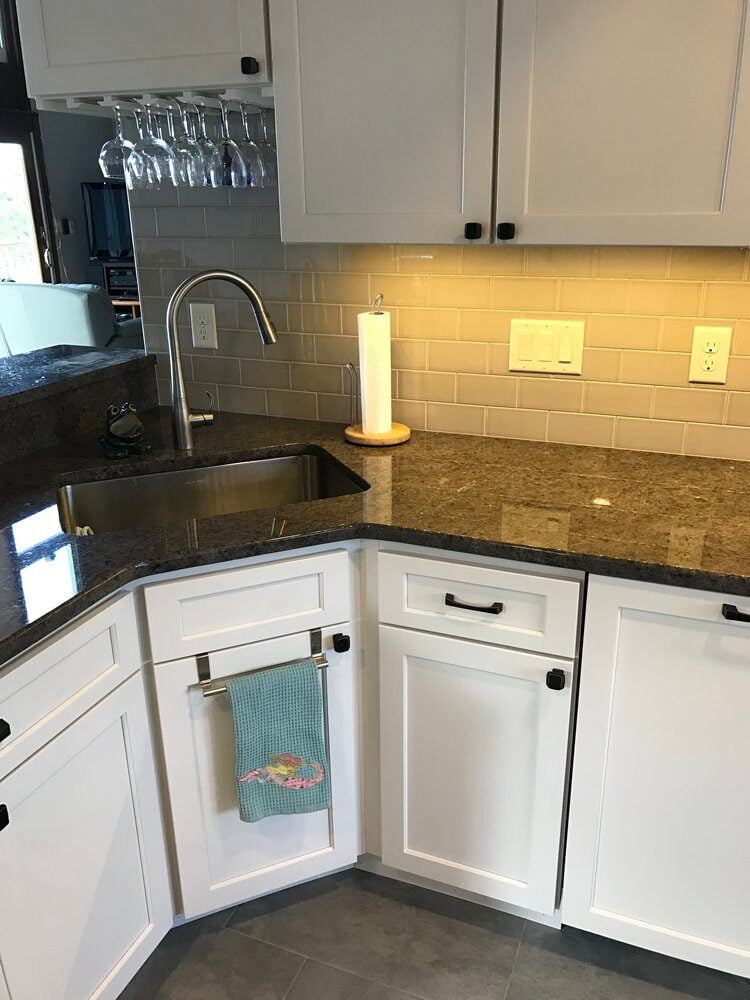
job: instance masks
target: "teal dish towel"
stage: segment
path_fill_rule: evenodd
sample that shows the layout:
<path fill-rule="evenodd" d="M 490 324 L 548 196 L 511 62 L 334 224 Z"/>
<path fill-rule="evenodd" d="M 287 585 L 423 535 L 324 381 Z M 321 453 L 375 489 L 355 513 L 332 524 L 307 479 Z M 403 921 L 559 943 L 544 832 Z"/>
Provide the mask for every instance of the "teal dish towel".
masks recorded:
<path fill-rule="evenodd" d="M 322 690 L 315 661 L 311 658 L 277 667 L 253 672 L 228 680 L 227 687 L 232 709 L 235 739 L 235 767 L 240 819 L 245 822 L 257 822 L 269 816 L 308 813 L 328 809 L 330 805 L 330 778 L 325 743 Z"/>

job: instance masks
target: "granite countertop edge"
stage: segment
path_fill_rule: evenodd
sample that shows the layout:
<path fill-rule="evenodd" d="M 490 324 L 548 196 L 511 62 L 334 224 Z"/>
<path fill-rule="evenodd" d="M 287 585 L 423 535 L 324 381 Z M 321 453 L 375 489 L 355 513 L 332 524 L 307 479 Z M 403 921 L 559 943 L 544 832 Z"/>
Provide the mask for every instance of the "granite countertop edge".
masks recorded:
<path fill-rule="evenodd" d="M 129 372 L 155 367 L 157 363 L 156 354 L 146 354 L 141 352 L 136 356 L 118 358 L 109 364 L 66 375 L 54 381 L 33 385 L 22 384 L 18 389 L 0 396 L 0 412 L 11 410 L 43 399 L 50 398 Z"/>
<path fill-rule="evenodd" d="M 676 566 L 518 545 L 469 536 L 448 534 L 382 524 L 361 522 L 291 536 L 237 544 L 231 548 L 203 549 L 152 562 L 136 562 L 119 567 L 107 579 L 100 579 L 48 613 L 0 640 L 0 672 L 15 658 L 68 624 L 75 618 L 104 600 L 115 595 L 126 586 L 161 574 L 350 540 L 371 540 L 403 543 L 453 552 L 486 556 L 547 567 L 575 570 L 590 574 L 750 597 L 750 578 Z"/>

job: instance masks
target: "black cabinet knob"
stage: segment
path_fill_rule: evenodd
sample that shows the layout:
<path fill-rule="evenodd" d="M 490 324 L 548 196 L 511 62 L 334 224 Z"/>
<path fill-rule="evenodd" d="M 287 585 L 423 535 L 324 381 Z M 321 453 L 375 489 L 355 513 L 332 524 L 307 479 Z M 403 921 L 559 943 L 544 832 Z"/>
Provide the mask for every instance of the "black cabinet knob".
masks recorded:
<path fill-rule="evenodd" d="M 11 735 L 11 728 L 9 723 L 4 719 L 0 719 L 0 742 L 4 741 L 7 738 Z"/>
<path fill-rule="evenodd" d="M 0 804 L 0 831 L 4 829 L 8 826 L 9 822 L 9 815 L 7 805 L 3 804 Z"/>
<path fill-rule="evenodd" d="M 260 69 L 259 61 L 255 57 L 249 56 L 243 56 L 241 59 L 241 72 L 245 75 L 254 75 L 259 73 Z"/>
<path fill-rule="evenodd" d="M 549 689 L 558 691 L 564 689 L 566 681 L 565 673 L 562 669 L 556 668 L 549 671 L 546 676 L 546 685 Z"/>
<path fill-rule="evenodd" d="M 497 238 L 503 241 L 514 240 L 516 233 L 516 228 L 514 223 L 504 222 L 497 225 Z"/>
<path fill-rule="evenodd" d="M 350 636 L 342 633 L 338 633 L 333 635 L 333 647 L 335 652 L 342 653 L 349 651 L 351 647 L 351 641 Z"/>
<path fill-rule="evenodd" d="M 474 240 L 481 239 L 483 230 L 482 224 L 477 222 L 465 223 L 464 232 L 464 238 L 468 240 Z"/>

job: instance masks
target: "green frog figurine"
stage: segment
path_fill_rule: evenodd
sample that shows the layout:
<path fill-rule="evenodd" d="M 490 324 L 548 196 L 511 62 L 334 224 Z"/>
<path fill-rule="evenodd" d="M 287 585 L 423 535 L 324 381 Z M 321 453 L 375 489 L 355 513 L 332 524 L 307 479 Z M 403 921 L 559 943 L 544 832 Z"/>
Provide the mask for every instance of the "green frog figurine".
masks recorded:
<path fill-rule="evenodd" d="M 134 455 L 145 455 L 151 450 L 151 444 L 144 441 L 144 427 L 137 413 L 136 407 L 131 402 L 124 402 L 119 405 L 110 404 L 107 410 L 105 434 L 98 441 L 109 459 L 121 459 Z"/>

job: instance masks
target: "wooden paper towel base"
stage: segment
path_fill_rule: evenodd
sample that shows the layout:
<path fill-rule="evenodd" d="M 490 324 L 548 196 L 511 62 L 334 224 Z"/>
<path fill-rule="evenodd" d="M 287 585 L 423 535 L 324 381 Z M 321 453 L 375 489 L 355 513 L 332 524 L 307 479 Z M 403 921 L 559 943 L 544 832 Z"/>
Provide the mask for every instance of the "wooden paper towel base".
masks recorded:
<path fill-rule="evenodd" d="M 365 446 L 392 446 L 408 441 L 412 432 L 409 427 L 400 423 L 393 423 L 389 432 L 381 434 L 365 435 L 361 424 L 346 426 L 344 433 L 346 439 L 352 443 Z"/>

